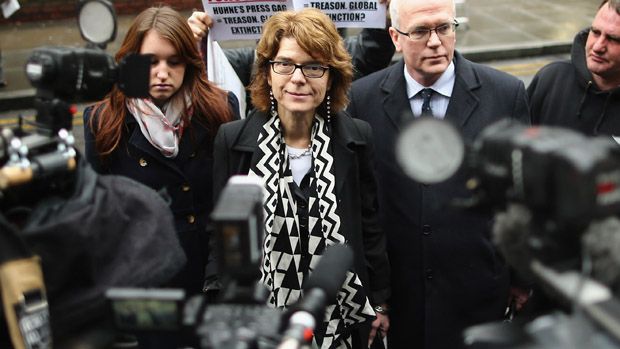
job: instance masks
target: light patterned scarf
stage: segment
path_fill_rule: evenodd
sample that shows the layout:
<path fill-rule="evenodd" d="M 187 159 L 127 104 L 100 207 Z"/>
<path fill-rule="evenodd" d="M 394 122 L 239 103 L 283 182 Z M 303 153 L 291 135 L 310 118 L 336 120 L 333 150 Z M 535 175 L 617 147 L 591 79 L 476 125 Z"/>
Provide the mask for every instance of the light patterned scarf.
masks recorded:
<path fill-rule="evenodd" d="M 269 304 L 274 307 L 285 308 L 297 302 L 302 295 L 302 287 L 305 276 L 311 272 L 328 245 L 347 243 L 341 232 L 340 218 L 337 212 L 337 198 L 335 192 L 334 159 L 331 153 L 327 124 L 321 116 L 315 115 L 312 130 L 312 152 L 313 162 L 310 180 L 309 217 L 307 253 L 311 255 L 310 270 L 300 270 L 300 259 L 301 255 L 297 204 L 291 189 L 294 183 L 281 127 L 280 120 L 275 112 L 264 125 L 258 138 L 258 162 L 250 169 L 249 174 L 260 177 L 266 189 L 264 201 L 265 219 L 265 236 L 263 244 L 263 258 L 261 268 L 261 280 L 270 290 Z M 315 341 L 322 349 L 351 348 L 351 338 L 347 327 L 373 319 L 375 315 L 357 274 L 349 271 L 345 281 L 338 295 L 336 304 L 328 306 L 323 324 L 318 324 L 315 333 Z"/>
<path fill-rule="evenodd" d="M 138 123 L 141 131 L 145 138 L 167 158 L 175 158 L 178 153 L 178 144 L 183 132 L 184 126 L 181 116 L 187 110 L 188 115 L 191 115 L 191 100 L 189 94 L 176 93 L 161 109 L 153 103 L 150 99 L 130 98 L 126 100 L 126 105 L 129 111 L 134 117 Z"/>

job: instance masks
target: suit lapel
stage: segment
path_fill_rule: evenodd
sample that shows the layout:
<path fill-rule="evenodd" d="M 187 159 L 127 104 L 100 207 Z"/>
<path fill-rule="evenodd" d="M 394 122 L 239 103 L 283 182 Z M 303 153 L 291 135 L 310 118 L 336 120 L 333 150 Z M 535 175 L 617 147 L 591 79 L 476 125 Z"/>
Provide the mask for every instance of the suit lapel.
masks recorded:
<path fill-rule="evenodd" d="M 404 77 L 404 62 L 402 59 L 401 61 L 392 66 L 385 78 L 381 83 L 381 90 L 384 94 L 383 105 L 386 114 L 393 125 L 399 130 L 405 125 L 414 119 L 407 93 L 406 83 Z"/>
<path fill-rule="evenodd" d="M 254 109 L 246 118 L 239 134 L 232 147 L 233 150 L 242 153 L 242 158 L 239 163 L 239 168 L 237 169 L 237 173 L 247 173 L 250 168 L 258 163 L 260 159 L 256 150 L 258 143 L 258 137 L 262 129 L 264 124 L 268 119 L 268 115 Z"/>
<path fill-rule="evenodd" d="M 479 99 L 474 92 L 480 87 L 480 82 L 472 66 L 472 63 L 466 60 L 457 52 L 455 52 L 455 71 L 456 77 L 453 92 L 448 107 L 445 119 L 458 126 L 463 127 L 479 104 Z"/>
<path fill-rule="evenodd" d="M 333 127 L 331 139 L 333 149 L 336 183 L 336 195 L 340 194 L 354 163 L 355 152 L 349 148 L 351 144 L 358 145 L 364 145 L 366 144 L 359 134 L 352 131 L 357 129 L 348 115 L 340 113 L 331 119 Z M 244 154 L 240 166 L 250 168 L 255 165 L 258 161 L 256 149 L 258 136 L 267 117 L 264 113 L 256 112 L 249 115 L 242 130 L 231 148 Z"/>

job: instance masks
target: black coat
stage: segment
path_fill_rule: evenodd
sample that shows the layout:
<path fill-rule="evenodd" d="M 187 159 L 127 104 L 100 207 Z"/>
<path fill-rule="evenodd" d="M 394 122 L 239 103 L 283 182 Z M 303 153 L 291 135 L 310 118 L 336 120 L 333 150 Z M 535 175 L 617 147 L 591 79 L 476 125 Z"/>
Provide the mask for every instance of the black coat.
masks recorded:
<path fill-rule="evenodd" d="M 586 65 L 585 46 L 589 30 L 584 30 L 577 34 L 574 40 L 570 60 L 554 62 L 542 68 L 534 77 L 527 90 L 530 99 L 531 113 L 534 124 L 566 127 L 590 136 L 599 135 L 620 135 L 620 86 L 605 92 L 599 89 Z"/>
<path fill-rule="evenodd" d="M 205 267 L 209 258 L 208 251 L 209 238 L 206 228 L 209 215 L 213 207 L 212 183 L 213 161 L 213 137 L 203 124 L 192 118 L 191 125 L 187 127 L 180 141 L 178 154 L 175 159 L 166 158 L 144 137 L 135 118 L 128 113 L 124 123 L 120 144 L 109 156 L 102 160 L 96 152 L 93 134 L 89 126 L 89 120 L 92 116 L 92 110 L 89 106 L 84 113 L 85 156 L 97 173 L 121 175 L 129 177 L 158 191 L 165 191 L 170 199 L 170 205 L 179 239 L 188 259 L 186 266 L 168 286 L 181 287 L 194 294 L 202 290 L 204 281 Z M 238 114 L 237 99 L 229 92 L 228 97 L 230 107 L 234 115 Z"/>
<path fill-rule="evenodd" d="M 48 299 L 54 343 L 54 347 L 93 347 L 95 342 L 100 347 L 114 338 L 114 330 L 109 320 L 110 305 L 106 302 L 105 293 L 110 287 L 153 287 L 168 280 L 176 274 L 185 262 L 185 257 L 174 231 L 172 215 L 159 195 L 140 183 L 121 176 L 99 176 L 79 157 L 75 173 L 63 174 L 63 182 L 68 179 L 69 185 L 63 188 L 61 196 L 50 184 L 53 178 L 46 178 L 40 185 L 33 182 L 20 189 L 36 190 L 36 202 L 31 205 L 25 200 L 14 203 L 18 210 L 6 210 L 1 213 L 0 230 L 0 260 L 13 259 L 15 250 L 7 250 L 7 237 L 16 234 L 25 242 L 31 253 L 40 256 Z M 3 315 L 0 321 L 0 348 L 12 348 L 8 341 Z M 21 228 L 6 225 L 5 218 L 11 220 L 17 218 Z M 83 335 L 95 331 L 99 336 Z M 0 314 L 4 313 L 0 304 Z"/>
<path fill-rule="evenodd" d="M 367 123 L 352 119 L 343 112 L 332 118 L 332 140 L 333 144 L 336 184 L 336 195 L 338 199 L 338 213 L 341 219 L 341 232 L 354 251 L 355 259 L 355 268 L 373 304 L 384 303 L 389 295 L 389 268 L 385 251 L 385 239 L 383 231 L 378 227 L 376 185 L 373 170 L 374 152 L 370 128 Z M 214 190 L 217 194 L 223 189 L 229 177 L 238 174 L 247 174 L 253 162 L 260 160 L 253 156 L 256 149 L 258 136 L 263 125 L 267 120 L 267 116 L 259 112 L 253 112 L 244 120 L 226 124 L 221 127 L 215 140 L 214 159 L 215 157 Z"/>
<path fill-rule="evenodd" d="M 353 83 L 349 108 L 351 115 L 369 122 L 374 132 L 377 152 L 377 176 L 379 191 L 380 223 L 387 235 L 388 253 L 392 270 L 390 311 L 391 327 L 388 335 L 389 345 L 392 349 L 408 348 L 451 349 L 460 347 L 460 330 L 475 323 L 500 319 L 506 306 L 509 288 L 509 271 L 490 241 L 491 215 L 460 211 L 448 205 L 452 198 L 469 196 L 465 188 L 466 173 L 459 173 L 446 182 L 433 185 L 423 185 L 408 178 L 397 163 L 394 150 L 396 140 L 405 120 L 414 120 L 406 92 L 406 83 L 403 75 L 404 61 Z M 528 121 L 529 117 L 524 85 L 521 81 L 504 73 L 468 61 L 456 52 L 455 57 L 456 80 L 445 118 L 458 128 L 467 141 L 473 140 L 482 128 L 503 117 L 509 117 Z"/>

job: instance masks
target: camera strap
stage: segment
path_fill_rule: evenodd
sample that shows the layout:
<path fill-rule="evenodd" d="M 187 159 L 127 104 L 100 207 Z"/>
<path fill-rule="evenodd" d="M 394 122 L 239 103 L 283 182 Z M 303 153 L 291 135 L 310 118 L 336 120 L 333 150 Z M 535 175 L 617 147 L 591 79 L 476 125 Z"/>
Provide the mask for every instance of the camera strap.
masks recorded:
<path fill-rule="evenodd" d="M 52 347 L 52 337 L 48 306 L 42 270 L 39 257 L 32 254 L 26 244 L 19 235 L 17 229 L 7 221 L 0 213 L 0 291 L 5 318 L 14 349 L 47 349 Z"/>

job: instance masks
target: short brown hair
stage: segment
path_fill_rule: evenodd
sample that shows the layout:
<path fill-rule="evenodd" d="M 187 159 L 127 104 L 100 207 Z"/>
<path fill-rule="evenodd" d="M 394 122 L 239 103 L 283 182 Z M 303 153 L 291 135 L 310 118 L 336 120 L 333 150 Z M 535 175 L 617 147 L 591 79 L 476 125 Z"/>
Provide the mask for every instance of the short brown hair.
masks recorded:
<path fill-rule="evenodd" d="M 269 93 L 271 89 L 268 83 L 268 77 L 270 73 L 270 61 L 274 58 L 279 50 L 281 40 L 286 37 L 295 39 L 301 48 L 314 58 L 319 60 L 330 67 L 331 87 L 328 92 L 331 97 L 331 111 L 336 112 L 343 110 L 348 103 L 348 90 L 351 84 L 353 76 L 353 69 L 350 56 L 346 50 L 342 39 L 339 35 L 334 24 L 329 17 L 317 9 L 309 8 L 297 12 L 291 11 L 278 12 L 265 22 L 262 35 L 256 50 L 256 69 L 257 73 L 250 85 L 252 104 L 259 110 L 266 112 L 270 109 L 270 102 Z M 325 108 L 324 102 L 320 108 Z"/>

